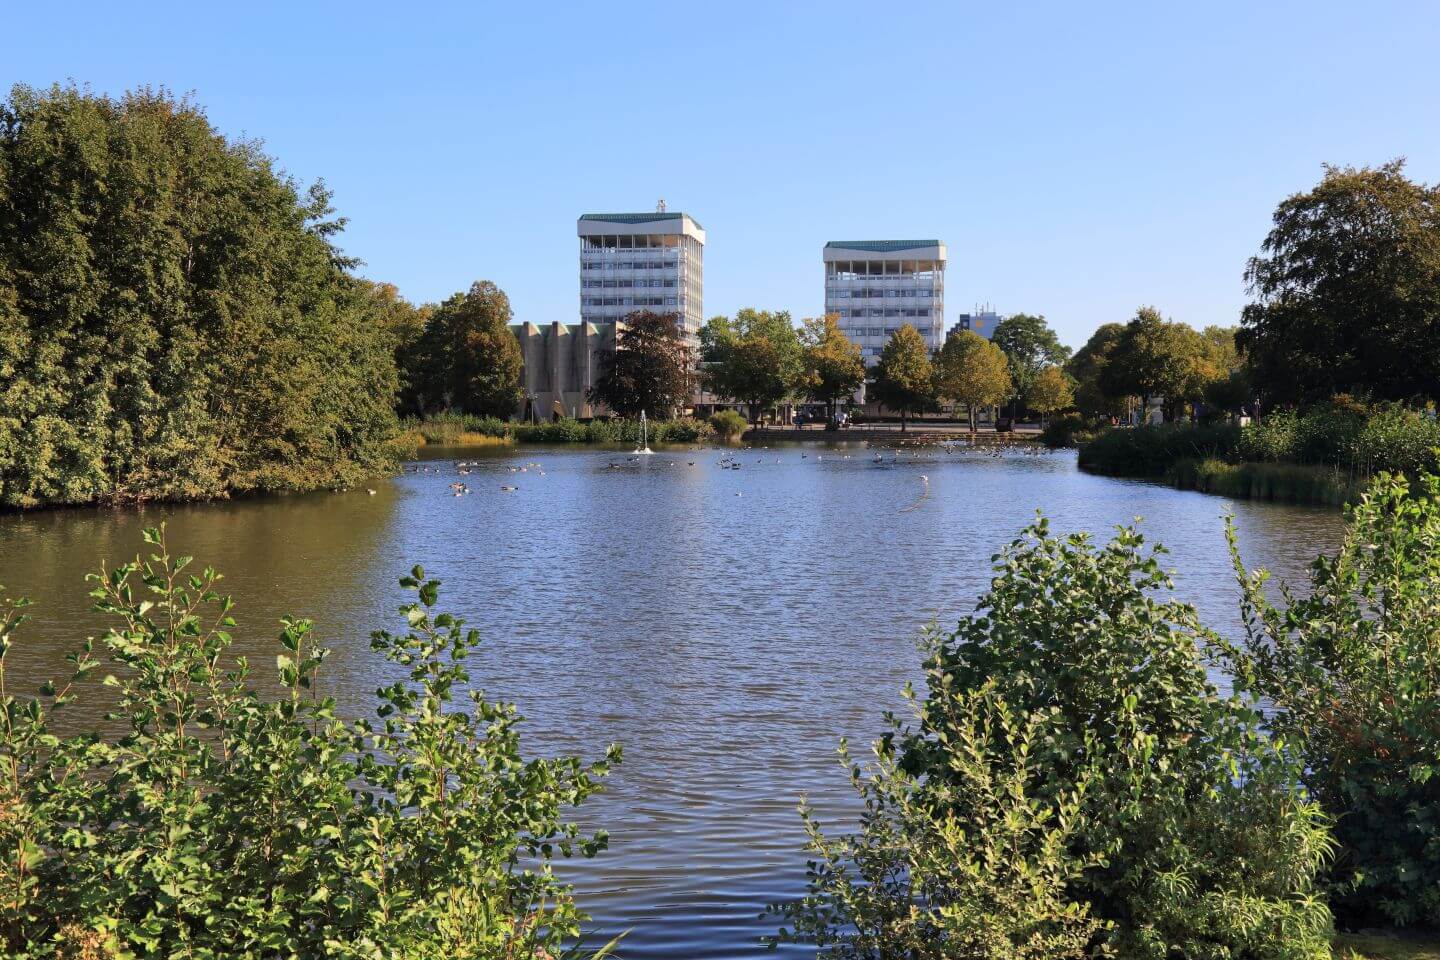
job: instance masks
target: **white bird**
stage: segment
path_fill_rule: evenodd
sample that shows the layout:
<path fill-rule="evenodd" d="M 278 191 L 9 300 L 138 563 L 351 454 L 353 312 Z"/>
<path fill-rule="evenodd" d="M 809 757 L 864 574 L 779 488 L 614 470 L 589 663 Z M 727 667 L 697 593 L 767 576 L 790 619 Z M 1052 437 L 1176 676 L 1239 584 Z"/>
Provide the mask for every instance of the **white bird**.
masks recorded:
<path fill-rule="evenodd" d="M 367 494 L 372 496 L 376 495 L 376 490 L 368 488 L 367 489 Z"/>
<path fill-rule="evenodd" d="M 506 485 L 502 485 L 500 489 L 505 492 L 513 492 L 519 489 L 515 486 Z"/>

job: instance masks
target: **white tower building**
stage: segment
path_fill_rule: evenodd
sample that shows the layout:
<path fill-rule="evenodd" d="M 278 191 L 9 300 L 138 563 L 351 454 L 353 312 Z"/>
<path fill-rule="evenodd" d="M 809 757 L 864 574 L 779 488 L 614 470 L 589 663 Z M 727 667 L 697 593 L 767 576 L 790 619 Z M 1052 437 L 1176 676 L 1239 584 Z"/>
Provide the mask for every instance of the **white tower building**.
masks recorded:
<path fill-rule="evenodd" d="M 580 240 L 580 314 L 582 322 L 613 323 L 635 310 L 679 314 L 685 332 L 695 336 L 703 324 L 703 251 L 706 232 L 689 214 L 664 211 L 663 202 L 655 213 L 585 214 L 578 219 L 577 230 Z"/>
<path fill-rule="evenodd" d="M 825 269 L 825 312 L 838 314 L 840 328 L 861 347 L 866 365 L 874 365 L 888 340 L 900 326 L 908 323 L 919 331 L 933 351 L 944 345 L 944 275 L 946 263 L 946 245 L 940 240 L 915 240 L 911 241 L 831 241 L 822 249 Z"/>

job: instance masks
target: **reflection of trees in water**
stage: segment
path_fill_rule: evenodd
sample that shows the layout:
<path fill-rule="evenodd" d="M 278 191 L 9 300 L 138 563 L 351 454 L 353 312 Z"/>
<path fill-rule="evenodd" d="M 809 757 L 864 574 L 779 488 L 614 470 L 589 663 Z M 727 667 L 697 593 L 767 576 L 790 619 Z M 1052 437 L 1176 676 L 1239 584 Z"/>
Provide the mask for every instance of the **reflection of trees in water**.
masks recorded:
<path fill-rule="evenodd" d="M 369 661 L 368 632 L 389 622 L 384 611 L 394 606 L 394 578 L 405 572 L 387 550 L 399 492 L 382 482 L 375 497 L 361 491 L 108 511 L 64 510 L 0 517 L 0 580 L 9 596 L 27 595 L 35 602 L 32 621 L 23 627 L 7 660 L 16 693 L 60 671 L 64 658 L 87 636 L 105 631 L 111 622 L 92 612 L 85 575 L 146 555 L 140 532 L 165 522 L 174 554 L 193 556 L 195 567 L 211 566 L 225 575 L 221 587 L 236 599 L 233 654 L 248 656 L 256 679 L 268 683 L 273 671 L 281 615 L 312 616 L 321 642 L 335 650 L 324 669 L 324 679 L 342 697 Z M 95 720 L 103 709 L 96 701 L 85 700 L 71 708 L 78 720 Z"/>

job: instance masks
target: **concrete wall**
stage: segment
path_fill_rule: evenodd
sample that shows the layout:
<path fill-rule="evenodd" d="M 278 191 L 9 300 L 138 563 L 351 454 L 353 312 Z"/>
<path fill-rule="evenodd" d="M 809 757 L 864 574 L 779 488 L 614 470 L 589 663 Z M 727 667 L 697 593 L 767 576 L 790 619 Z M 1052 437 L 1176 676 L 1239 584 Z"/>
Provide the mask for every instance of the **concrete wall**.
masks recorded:
<path fill-rule="evenodd" d="M 537 421 L 551 420 L 558 412 L 568 417 L 586 418 L 608 415 L 609 409 L 589 402 L 588 393 L 598 374 L 601 353 L 615 348 L 616 325 L 587 323 L 568 325 L 556 321 L 543 327 L 530 323 L 512 325 L 512 330 L 520 344 L 523 360 L 521 383 L 525 396 L 514 412 L 517 418 L 533 417 Z"/>

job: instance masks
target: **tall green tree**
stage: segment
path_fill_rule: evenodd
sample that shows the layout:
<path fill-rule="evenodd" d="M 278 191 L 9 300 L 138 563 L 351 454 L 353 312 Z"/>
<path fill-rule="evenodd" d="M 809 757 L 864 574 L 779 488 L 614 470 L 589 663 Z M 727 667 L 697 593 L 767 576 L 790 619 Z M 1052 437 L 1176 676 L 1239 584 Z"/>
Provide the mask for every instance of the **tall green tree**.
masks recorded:
<path fill-rule="evenodd" d="M 804 320 L 801 334 L 809 395 L 825 403 L 829 420 L 834 420 L 836 404 L 842 399 L 853 395 L 864 383 L 865 371 L 860 347 L 849 339 L 839 327 L 837 315 L 829 314 L 822 317 Z"/>
<path fill-rule="evenodd" d="M 306 489 L 353 481 L 390 463 L 387 441 L 396 433 L 394 348 L 369 287 L 347 273 L 355 265 L 333 243 L 345 221 L 335 218 L 323 183 L 304 189 L 281 174 L 255 143 L 225 139 L 191 101 L 147 88 L 113 100 L 71 86 L 37 90 L 17 85 L 0 108 L 0 506 L 218 496 L 251 490 Z"/>
<path fill-rule="evenodd" d="M 1436 399 L 1440 394 L 1440 188 L 1406 178 L 1402 160 L 1374 168 L 1326 167 L 1322 181 L 1311 191 L 1289 197 L 1278 206 L 1260 254 L 1250 260 L 1244 275 L 1253 300 L 1243 311 L 1239 345 L 1253 366 L 1256 386 L 1274 401 L 1309 402 L 1344 393 L 1394 400 Z"/>
<path fill-rule="evenodd" d="M 398 380 L 397 408 L 403 413 L 422 414 L 424 406 L 423 395 L 426 359 L 423 349 L 425 332 L 434 309 L 433 305 L 416 306 L 401 296 L 396 286 L 389 283 L 364 281 L 381 326 L 391 340 Z"/>
<path fill-rule="evenodd" d="M 1111 396 L 1133 395 L 1140 398 L 1142 411 L 1147 410 L 1151 397 L 1165 398 L 1165 417 L 1171 420 L 1186 400 L 1198 399 L 1204 382 L 1202 368 L 1206 345 L 1200 334 L 1185 324 L 1165 320 L 1155 307 L 1142 307 L 1124 329 L 1101 375 L 1101 387 Z"/>
<path fill-rule="evenodd" d="M 427 403 L 481 416 L 511 418 L 524 396 L 521 386 L 523 359 L 517 338 L 510 329 L 513 315 L 507 295 L 491 281 L 477 281 L 466 291 L 454 294 L 433 311 L 426 337 Z"/>
<path fill-rule="evenodd" d="M 700 339 L 706 379 L 712 392 L 735 402 L 746 403 L 754 422 L 759 423 L 765 411 L 798 393 L 806 383 L 803 348 L 789 311 L 762 311 L 745 307 L 733 319 L 720 316 L 711 319 L 701 331 Z"/>
<path fill-rule="evenodd" d="M 1082 413 L 1091 417 L 1121 416 L 1126 413 L 1129 397 L 1125 395 L 1115 395 L 1107 392 L 1102 382 L 1102 375 L 1124 332 L 1124 324 L 1111 322 L 1100 326 L 1065 365 L 1065 369 L 1075 382 L 1075 404 Z"/>
<path fill-rule="evenodd" d="M 925 340 L 911 324 L 904 324 L 892 336 L 883 349 L 875 371 L 874 395 L 883 406 L 901 413 L 901 430 L 905 432 L 909 415 L 923 411 L 931 407 L 935 401 L 935 380 L 934 369 Z"/>
<path fill-rule="evenodd" d="M 605 404 L 623 417 L 636 417 L 642 412 L 668 418 L 688 402 L 691 390 L 691 371 L 690 352 L 677 313 L 656 314 L 646 309 L 627 314 L 614 350 L 604 352 L 599 359 L 599 377 L 590 392 L 590 401 Z"/>
<path fill-rule="evenodd" d="M 975 432 L 975 408 L 997 406 L 1011 396 L 1012 385 L 1007 358 L 1000 349 L 980 335 L 967 330 L 950 335 L 941 349 L 936 365 L 936 390 L 937 398 L 966 406 L 970 432 Z"/>
<path fill-rule="evenodd" d="M 1023 399 L 1035 377 L 1047 366 L 1061 366 L 1069 359 L 1070 349 L 1060 342 L 1058 337 L 1046 322 L 1044 316 L 1019 313 L 1008 317 L 998 323 L 992 334 L 992 342 L 1006 354 L 1009 362 L 1014 391 L 1012 396 L 1016 402 Z"/>

